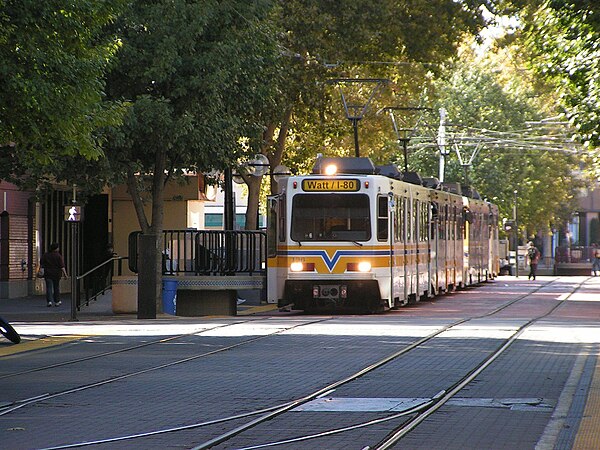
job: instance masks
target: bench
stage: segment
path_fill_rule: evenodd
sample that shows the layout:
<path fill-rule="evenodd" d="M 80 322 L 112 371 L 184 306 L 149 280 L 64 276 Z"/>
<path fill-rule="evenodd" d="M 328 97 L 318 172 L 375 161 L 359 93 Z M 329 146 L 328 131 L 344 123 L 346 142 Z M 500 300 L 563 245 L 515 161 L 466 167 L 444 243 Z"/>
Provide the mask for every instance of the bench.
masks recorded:
<path fill-rule="evenodd" d="M 222 276 L 163 276 L 163 280 L 170 280 L 177 281 L 176 315 L 191 317 L 209 315 L 236 315 L 237 309 L 237 290 L 263 290 L 266 286 L 265 275 L 246 275 Z M 112 309 L 115 314 L 137 313 L 137 276 L 114 276 L 112 284 Z"/>

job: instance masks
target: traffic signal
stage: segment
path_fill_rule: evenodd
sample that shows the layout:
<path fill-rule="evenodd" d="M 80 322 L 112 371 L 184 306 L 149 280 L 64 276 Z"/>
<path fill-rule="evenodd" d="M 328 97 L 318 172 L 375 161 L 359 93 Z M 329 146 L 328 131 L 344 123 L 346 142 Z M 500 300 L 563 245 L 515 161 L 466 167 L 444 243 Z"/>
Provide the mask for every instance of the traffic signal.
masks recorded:
<path fill-rule="evenodd" d="M 515 226 L 515 224 L 514 220 L 510 220 L 505 218 L 502 221 L 502 226 L 504 231 L 509 232 L 513 230 Z"/>

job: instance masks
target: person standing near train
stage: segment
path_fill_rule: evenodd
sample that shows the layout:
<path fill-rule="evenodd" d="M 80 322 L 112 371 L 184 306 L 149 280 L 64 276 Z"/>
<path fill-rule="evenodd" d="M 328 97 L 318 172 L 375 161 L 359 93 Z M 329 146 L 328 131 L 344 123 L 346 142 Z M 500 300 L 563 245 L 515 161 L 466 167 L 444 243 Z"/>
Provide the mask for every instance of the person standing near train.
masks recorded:
<path fill-rule="evenodd" d="M 592 275 L 594 276 L 598 276 L 600 272 L 600 248 L 598 248 L 596 243 L 592 243 Z"/>
<path fill-rule="evenodd" d="M 44 253 L 40 261 L 40 265 L 43 270 L 43 276 L 45 280 L 47 306 L 51 307 L 53 303 L 57 306 L 61 305 L 60 294 L 60 280 L 62 276 L 67 277 L 64 260 L 59 251 L 59 243 L 52 243 L 48 252 Z"/>
<path fill-rule="evenodd" d="M 539 250 L 535 246 L 532 241 L 529 241 L 527 245 L 528 246 L 527 251 L 527 256 L 528 262 L 530 266 L 530 272 L 527 279 L 536 279 L 536 275 L 537 267 L 541 254 Z"/>

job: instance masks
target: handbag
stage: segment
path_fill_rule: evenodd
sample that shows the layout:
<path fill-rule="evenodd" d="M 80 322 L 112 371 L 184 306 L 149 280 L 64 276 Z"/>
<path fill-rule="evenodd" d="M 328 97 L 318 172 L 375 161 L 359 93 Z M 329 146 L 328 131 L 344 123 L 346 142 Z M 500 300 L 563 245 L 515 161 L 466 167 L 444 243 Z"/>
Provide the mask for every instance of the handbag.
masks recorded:
<path fill-rule="evenodd" d="M 45 272 L 43 267 L 39 267 L 37 272 L 36 275 L 39 278 L 44 278 L 44 274 Z"/>

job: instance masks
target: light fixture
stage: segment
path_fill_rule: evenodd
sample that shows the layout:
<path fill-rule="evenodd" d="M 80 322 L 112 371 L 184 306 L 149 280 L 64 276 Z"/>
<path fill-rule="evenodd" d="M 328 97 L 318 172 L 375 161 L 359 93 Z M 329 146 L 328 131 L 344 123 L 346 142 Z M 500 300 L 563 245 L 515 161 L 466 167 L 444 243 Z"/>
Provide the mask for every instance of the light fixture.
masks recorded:
<path fill-rule="evenodd" d="M 325 175 L 331 176 L 336 174 L 337 172 L 337 167 L 335 164 L 331 164 L 325 167 Z"/>

